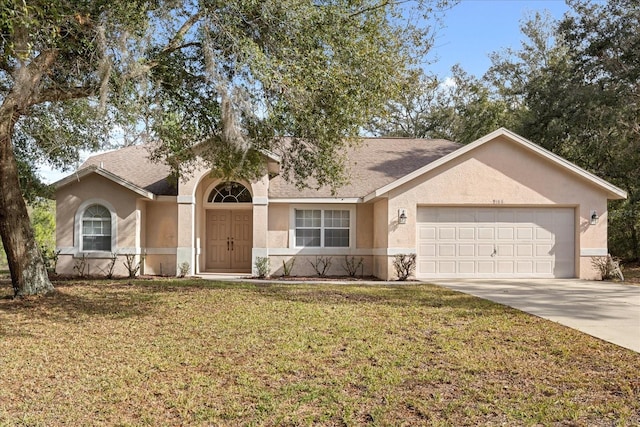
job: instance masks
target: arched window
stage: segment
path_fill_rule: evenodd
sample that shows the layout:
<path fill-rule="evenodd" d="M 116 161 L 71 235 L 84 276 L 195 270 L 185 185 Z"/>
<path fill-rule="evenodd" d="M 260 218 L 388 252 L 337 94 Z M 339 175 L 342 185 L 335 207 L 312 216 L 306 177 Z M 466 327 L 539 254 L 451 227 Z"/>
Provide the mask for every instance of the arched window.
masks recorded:
<path fill-rule="evenodd" d="M 105 251 L 110 252 L 112 249 L 112 235 L 111 212 L 105 207 L 99 204 L 95 204 L 89 206 L 84 212 L 82 218 L 82 251 Z"/>
<path fill-rule="evenodd" d="M 210 203 L 252 203 L 252 198 L 251 194 L 247 188 L 241 184 L 236 182 L 224 182 L 214 188 L 209 195 L 207 201 Z"/>

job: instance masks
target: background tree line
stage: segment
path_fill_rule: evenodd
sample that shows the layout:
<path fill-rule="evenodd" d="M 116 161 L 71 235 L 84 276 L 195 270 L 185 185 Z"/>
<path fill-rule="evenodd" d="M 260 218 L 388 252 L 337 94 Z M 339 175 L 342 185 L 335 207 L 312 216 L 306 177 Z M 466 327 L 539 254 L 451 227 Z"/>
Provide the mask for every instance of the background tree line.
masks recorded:
<path fill-rule="evenodd" d="M 471 77 L 459 67 L 452 68 L 452 78 L 442 81 L 427 74 L 416 74 L 404 89 L 402 99 L 388 103 L 386 115 L 370 121 L 369 131 L 375 134 L 448 139 L 466 144 L 500 127 L 506 127 L 627 191 L 629 199 L 609 203 L 609 249 L 612 254 L 627 260 L 640 260 L 640 3 L 636 0 L 612 0 L 604 3 L 581 0 L 569 0 L 570 11 L 558 22 L 547 15 L 538 13 L 529 17 L 521 26 L 525 39 L 520 49 L 510 49 L 492 54 L 492 66 L 482 78 Z"/>

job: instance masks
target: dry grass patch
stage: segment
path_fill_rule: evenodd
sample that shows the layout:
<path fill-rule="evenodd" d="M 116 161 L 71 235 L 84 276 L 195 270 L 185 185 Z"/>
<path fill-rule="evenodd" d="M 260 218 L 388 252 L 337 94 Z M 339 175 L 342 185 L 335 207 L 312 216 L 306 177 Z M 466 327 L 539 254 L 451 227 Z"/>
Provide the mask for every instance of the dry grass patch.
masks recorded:
<path fill-rule="evenodd" d="M 364 425 L 561 425 L 586 426 L 637 425 L 640 421 L 640 385 L 637 378 L 640 355 L 533 316 L 466 295 L 428 285 L 371 286 L 239 284 L 164 280 L 160 281 L 59 283 L 55 296 L 11 301 L 11 287 L 5 283 L 0 290 L 8 298 L 0 299 L 0 425 Z"/>

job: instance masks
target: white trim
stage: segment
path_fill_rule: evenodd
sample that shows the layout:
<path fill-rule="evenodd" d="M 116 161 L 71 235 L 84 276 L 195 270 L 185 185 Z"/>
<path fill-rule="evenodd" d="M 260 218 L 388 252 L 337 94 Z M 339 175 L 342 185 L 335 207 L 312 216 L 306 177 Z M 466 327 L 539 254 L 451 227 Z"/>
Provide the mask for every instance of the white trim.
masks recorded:
<path fill-rule="evenodd" d="M 417 252 L 416 248 L 384 248 L 384 249 L 386 253 L 385 253 L 381 255 L 392 256 L 408 254 L 416 254 Z"/>
<path fill-rule="evenodd" d="M 356 197 L 357 198 L 269 198 L 269 203 L 282 203 L 309 204 L 320 204 L 324 205 L 331 204 L 350 204 L 361 203 L 364 199 Z"/>
<path fill-rule="evenodd" d="M 99 167 L 95 165 L 92 165 L 78 170 L 72 174 L 58 181 L 53 184 L 56 189 L 58 189 L 77 181 L 78 183 L 82 177 L 95 173 L 140 195 L 151 200 L 155 199 L 155 194 L 140 187 L 120 177 L 105 169 Z"/>
<path fill-rule="evenodd" d="M 614 199 L 623 199 L 627 198 L 627 192 L 590 173 L 559 156 L 508 130 L 503 127 L 447 155 L 440 158 L 405 176 L 370 193 L 363 198 L 365 203 L 384 194 L 444 164 L 449 162 L 490 141 L 502 136 L 523 147 L 581 177 L 604 190 Z"/>
<path fill-rule="evenodd" d="M 354 249 L 356 244 L 355 240 L 357 235 L 356 232 L 356 209 L 355 205 L 344 205 L 340 206 L 340 209 L 336 209 L 336 206 L 330 204 L 300 205 L 292 204 L 289 208 L 289 248 L 312 250 L 322 250 L 325 254 L 337 250 L 347 250 Z M 295 239 L 296 235 L 295 234 L 295 209 L 306 210 L 319 210 L 323 211 L 328 210 L 349 210 L 349 247 L 326 247 L 322 246 L 318 247 L 304 247 L 296 246 Z M 321 242 L 324 242 L 324 237 L 321 232 Z M 324 230 L 324 226 L 321 226 L 321 230 Z"/>
<path fill-rule="evenodd" d="M 365 248 L 316 248 L 268 248 L 268 256 L 346 256 L 369 256 L 373 255 L 371 249 Z"/>
<path fill-rule="evenodd" d="M 262 196 L 258 197 L 254 197 L 253 200 L 253 205 L 265 206 L 269 204 L 269 198 L 267 197 Z"/>
<path fill-rule="evenodd" d="M 117 243 L 117 216 L 116 211 L 112 204 L 104 199 L 92 198 L 82 202 L 76 211 L 74 219 L 74 247 L 76 254 L 80 253 L 89 254 L 100 254 L 109 255 L 118 250 Z M 111 251 L 84 251 L 82 244 L 82 224 L 83 216 L 87 208 L 93 205 L 100 205 L 106 208 L 111 213 Z"/>
<path fill-rule="evenodd" d="M 607 256 L 608 254 L 608 249 L 606 248 L 581 248 L 580 251 L 580 256 Z"/>
<path fill-rule="evenodd" d="M 268 248 L 268 256 L 313 256 L 315 255 L 332 256 L 391 256 L 416 253 L 416 248 Z"/>
<path fill-rule="evenodd" d="M 194 205 L 196 204 L 196 200 L 194 196 L 190 195 L 178 195 L 176 199 L 178 204 L 190 204 Z"/>

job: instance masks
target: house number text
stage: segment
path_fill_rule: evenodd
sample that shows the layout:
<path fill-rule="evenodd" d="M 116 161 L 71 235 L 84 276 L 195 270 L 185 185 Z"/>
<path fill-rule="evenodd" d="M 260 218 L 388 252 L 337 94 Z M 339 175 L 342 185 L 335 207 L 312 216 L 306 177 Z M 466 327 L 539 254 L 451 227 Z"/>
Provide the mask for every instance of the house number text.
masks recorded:
<path fill-rule="evenodd" d="M 499 205 L 504 203 L 502 199 L 493 199 L 493 204 L 495 205 Z"/>

